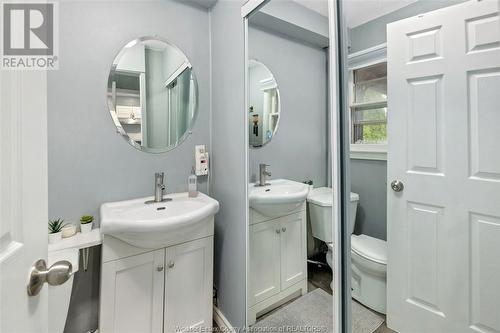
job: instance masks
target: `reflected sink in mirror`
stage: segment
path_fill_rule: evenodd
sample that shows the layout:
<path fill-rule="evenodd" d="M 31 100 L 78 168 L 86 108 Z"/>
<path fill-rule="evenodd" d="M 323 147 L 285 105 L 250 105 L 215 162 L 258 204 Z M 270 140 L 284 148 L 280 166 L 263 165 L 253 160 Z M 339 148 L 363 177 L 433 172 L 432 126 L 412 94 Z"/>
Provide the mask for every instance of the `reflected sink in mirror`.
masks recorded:
<path fill-rule="evenodd" d="M 101 223 L 101 232 L 115 237 L 131 245 L 143 248 L 149 248 L 153 249 L 165 247 L 184 239 L 189 240 L 212 222 L 212 217 L 219 211 L 219 202 L 200 192 L 196 198 L 189 198 L 187 193 L 177 193 L 163 196 L 173 200 L 169 201 L 149 204 L 144 203 L 154 197 L 150 197 L 102 204 L 100 209 Z"/>
<path fill-rule="evenodd" d="M 268 180 L 269 185 L 260 187 L 255 185 L 258 183 L 251 183 L 249 186 L 249 206 L 262 214 L 269 217 L 280 217 L 292 212 L 301 206 L 306 199 L 309 192 L 309 185 L 285 179 Z"/>

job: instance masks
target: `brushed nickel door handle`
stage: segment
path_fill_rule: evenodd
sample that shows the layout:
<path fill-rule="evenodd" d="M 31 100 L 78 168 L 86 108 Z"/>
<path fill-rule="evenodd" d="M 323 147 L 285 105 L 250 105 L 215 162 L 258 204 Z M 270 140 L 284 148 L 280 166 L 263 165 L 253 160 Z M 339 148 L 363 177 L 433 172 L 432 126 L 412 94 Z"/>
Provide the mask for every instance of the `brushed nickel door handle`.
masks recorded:
<path fill-rule="evenodd" d="M 393 191 L 398 192 L 399 192 L 403 191 L 404 187 L 404 183 L 402 181 L 398 180 L 393 180 L 391 183 L 391 187 Z"/>
<path fill-rule="evenodd" d="M 45 260 L 41 259 L 34 263 L 30 271 L 29 280 L 27 287 L 27 292 L 29 296 L 34 296 L 38 295 L 42 288 L 45 282 L 52 286 L 57 286 L 62 284 L 66 282 L 73 274 L 72 269 L 72 264 L 68 261 L 64 260 L 58 261 L 52 265 L 47 269 L 47 266 Z"/>

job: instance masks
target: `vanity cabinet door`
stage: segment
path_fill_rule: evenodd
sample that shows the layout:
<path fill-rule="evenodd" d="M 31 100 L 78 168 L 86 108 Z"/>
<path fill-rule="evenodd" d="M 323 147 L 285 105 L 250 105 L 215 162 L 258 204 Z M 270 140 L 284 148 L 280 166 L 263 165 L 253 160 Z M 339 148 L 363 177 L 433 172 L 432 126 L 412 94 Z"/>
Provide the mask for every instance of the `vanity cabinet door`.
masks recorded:
<path fill-rule="evenodd" d="M 281 290 L 283 290 L 302 280 L 306 279 L 307 275 L 306 241 L 305 218 L 305 214 L 303 212 L 291 215 L 280 218 L 281 234 Z"/>
<path fill-rule="evenodd" d="M 249 289 L 248 294 L 250 306 L 260 302 L 280 292 L 280 237 L 281 229 L 279 218 L 266 222 L 250 225 L 249 230 Z"/>
<path fill-rule="evenodd" d="M 162 320 L 163 314 L 164 266 L 165 249 L 162 249 L 105 263 L 102 267 L 102 276 L 100 314 L 100 331 L 107 333 L 135 333 L 139 332 L 150 333 L 163 333 L 163 324 Z"/>
<path fill-rule="evenodd" d="M 166 248 L 165 296 L 164 332 L 178 332 L 191 331 L 196 328 L 207 329 L 212 327 L 212 318 L 213 268 L 213 236 L 201 239 Z"/>

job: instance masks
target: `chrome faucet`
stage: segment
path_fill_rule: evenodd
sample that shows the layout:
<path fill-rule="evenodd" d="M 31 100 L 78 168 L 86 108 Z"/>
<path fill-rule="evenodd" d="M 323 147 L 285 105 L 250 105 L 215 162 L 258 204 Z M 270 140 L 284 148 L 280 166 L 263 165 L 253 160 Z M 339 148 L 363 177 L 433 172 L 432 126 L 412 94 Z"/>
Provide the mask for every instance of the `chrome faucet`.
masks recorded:
<path fill-rule="evenodd" d="M 154 201 L 157 202 L 162 202 L 165 189 L 164 180 L 164 174 L 163 172 L 157 173 L 159 172 L 155 173 L 155 196 Z"/>
<path fill-rule="evenodd" d="M 271 176 L 271 172 L 267 171 L 267 169 L 266 169 L 269 165 L 264 164 L 266 163 L 263 163 L 259 164 L 259 184 L 256 186 L 262 186 L 271 185 L 268 183 L 266 183 L 266 178 L 267 176 Z"/>
<path fill-rule="evenodd" d="M 165 199 L 163 198 L 166 187 L 164 184 L 164 173 L 162 172 L 159 172 L 155 173 L 155 191 L 154 200 L 149 200 L 145 202 L 146 204 L 157 203 L 168 201 L 169 201 L 173 200 L 169 198 Z"/>

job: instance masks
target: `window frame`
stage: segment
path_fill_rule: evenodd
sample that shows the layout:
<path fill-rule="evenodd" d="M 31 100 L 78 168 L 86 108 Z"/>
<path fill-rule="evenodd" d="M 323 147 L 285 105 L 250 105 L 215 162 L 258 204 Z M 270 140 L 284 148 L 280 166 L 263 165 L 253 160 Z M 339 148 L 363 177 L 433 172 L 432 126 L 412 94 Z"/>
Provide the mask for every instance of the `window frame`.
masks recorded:
<path fill-rule="evenodd" d="M 349 123 L 350 139 L 352 143 L 353 130 L 352 111 L 352 106 L 354 103 L 354 71 L 366 67 L 382 63 L 387 62 L 387 48 L 385 43 L 348 55 L 349 88 Z M 387 144 L 360 144 L 350 143 L 350 158 L 353 159 L 378 160 L 387 160 Z"/>

